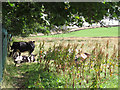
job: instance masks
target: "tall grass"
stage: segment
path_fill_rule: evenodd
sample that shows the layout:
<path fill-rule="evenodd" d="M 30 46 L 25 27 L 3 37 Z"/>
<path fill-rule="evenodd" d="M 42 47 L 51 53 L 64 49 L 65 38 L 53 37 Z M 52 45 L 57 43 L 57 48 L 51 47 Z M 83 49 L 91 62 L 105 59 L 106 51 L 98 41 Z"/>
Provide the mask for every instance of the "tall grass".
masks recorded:
<path fill-rule="evenodd" d="M 118 86 L 118 58 L 117 41 L 118 41 L 115 37 L 114 39 L 110 38 L 107 42 L 106 39 L 99 39 L 98 37 L 96 41 L 96 39 L 92 39 L 82 38 L 82 40 L 78 42 L 77 41 L 77 40 L 81 40 L 76 38 L 68 41 L 65 39 L 49 39 L 54 41 L 48 42 L 48 39 L 43 39 L 45 40 L 43 43 L 41 38 L 17 38 L 17 40 L 27 41 L 31 40 L 35 40 L 36 42 L 36 47 L 33 53 L 34 54 L 38 53 L 38 59 L 39 63 L 24 63 L 19 65 L 21 66 L 17 67 L 14 67 L 14 63 L 12 58 L 10 57 L 7 58 L 7 62 L 5 66 L 4 74 L 3 79 L 3 87 L 10 88 L 18 87 L 21 88 L 100 88 L 117 88 Z M 86 59 L 79 58 L 77 62 L 75 62 L 75 56 L 79 53 L 83 53 L 86 52 L 92 55 Z M 21 53 L 26 55 L 29 53 Z M 76 50 L 77 48 L 78 52 Z"/>
<path fill-rule="evenodd" d="M 115 76 L 118 72 L 117 68 L 118 64 L 117 62 L 118 62 L 117 48 L 114 46 L 113 45 L 113 50 L 110 56 L 108 52 L 109 43 L 109 39 L 104 46 L 98 43 L 97 42 L 95 46 L 91 52 L 91 56 L 86 59 L 79 58 L 77 62 L 75 62 L 75 55 L 78 55 L 76 54 L 81 53 L 85 51 L 83 50 L 84 44 L 81 45 L 79 49 L 77 48 L 78 46 L 78 44 L 72 44 L 68 43 L 67 45 L 64 45 L 64 43 L 60 43 L 59 45 L 54 44 L 54 46 L 53 47 L 49 47 L 48 50 L 45 50 L 44 47 L 45 43 L 44 40 L 42 44 L 42 41 L 39 46 L 40 50 L 39 56 L 37 61 L 44 62 L 44 70 L 50 72 L 51 70 L 57 73 L 61 76 L 59 77 L 64 77 L 64 83 L 63 87 L 68 88 L 102 88 L 101 83 L 103 83 L 108 80 L 110 80 L 110 77 Z M 80 52 L 76 52 L 76 48 L 79 51 Z"/>

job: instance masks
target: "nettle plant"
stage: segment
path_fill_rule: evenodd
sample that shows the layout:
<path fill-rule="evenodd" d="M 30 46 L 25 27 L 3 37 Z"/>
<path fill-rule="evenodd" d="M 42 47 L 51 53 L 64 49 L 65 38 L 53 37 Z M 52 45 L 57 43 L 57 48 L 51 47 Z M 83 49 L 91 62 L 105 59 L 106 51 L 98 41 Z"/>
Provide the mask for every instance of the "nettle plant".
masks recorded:
<path fill-rule="evenodd" d="M 103 82 L 103 78 L 107 80 L 109 80 L 109 77 L 111 77 L 117 73 L 118 73 L 117 69 L 118 63 L 118 55 L 117 53 L 118 51 L 115 45 L 114 44 L 113 49 L 112 53 L 109 53 L 109 41 L 106 42 L 106 46 L 105 44 L 104 46 L 98 43 L 96 43 L 95 47 L 91 51 L 90 56 L 87 58 L 81 58 L 81 56 L 78 57 L 77 61 L 75 61 L 76 54 L 77 55 L 81 55 L 82 52 L 83 54 L 83 50 L 84 44 L 81 45 L 79 49 L 78 48 L 79 45 L 77 44 L 70 44 L 64 45 L 64 43 L 60 43 L 59 45 L 54 44 L 54 45 L 48 48 L 48 50 L 46 50 L 44 49 L 45 41 L 41 42 L 39 46 L 40 50 L 38 60 L 41 62 L 39 63 L 44 62 L 45 70 L 51 71 L 51 64 L 53 69 L 54 67 L 55 72 L 63 76 L 64 76 L 66 84 L 64 87 L 77 87 L 82 88 L 86 87 L 93 88 L 99 88 L 101 83 L 105 83 Z"/>

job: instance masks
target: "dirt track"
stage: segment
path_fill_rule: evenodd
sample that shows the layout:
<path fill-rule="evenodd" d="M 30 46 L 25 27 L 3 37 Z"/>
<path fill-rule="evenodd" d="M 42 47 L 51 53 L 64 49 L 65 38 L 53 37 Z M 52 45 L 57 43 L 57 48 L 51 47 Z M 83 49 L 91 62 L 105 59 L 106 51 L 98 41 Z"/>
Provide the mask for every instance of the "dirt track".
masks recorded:
<path fill-rule="evenodd" d="M 56 40 L 80 40 L 80 39 L 83 39 L 84 40 L 85 39 L 85 40 L 108 40 L 109 39 L 109 40 L 118 39 L 119 41 L 120 37 L 60 37 L 60 38 L 51 38 L 49 37 L 49 38 L 41 38 L 41 37 L 36 37 L 36 38 L 34 38 L 36 40 L 36 39 L 39 39 L 39 40 L 53 40 L 56 39 Z M 32 39 L 33 39 L 33 38 Z"/>
<path fill-rule="evenodd" d="M 40 40 L 38 41 L 43 40 L 47 41 L 50 40 L 101 40 L 99 41 L 104 40 L 108 40 L 119 41 L 120 39 L 120 37 L 63 37 L 55 38 L 51 37 L 47 38 L 48 37 L 44 38 L 46 37 L 42 38 L 44 37 L 29 37 L 25 38 L 19 37 L 21 38 L 16 38 L 17 40 L 24 41 L 25 40 L 26 41 L 33 40 L 37 41 Z"/>

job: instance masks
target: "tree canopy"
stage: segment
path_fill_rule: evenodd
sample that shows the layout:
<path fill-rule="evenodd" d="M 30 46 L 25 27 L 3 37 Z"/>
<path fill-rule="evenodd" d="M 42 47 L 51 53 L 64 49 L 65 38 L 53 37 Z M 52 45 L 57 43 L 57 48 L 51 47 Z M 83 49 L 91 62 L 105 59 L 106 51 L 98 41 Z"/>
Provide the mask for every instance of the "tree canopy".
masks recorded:
<path fill-rule="evenodd" d="M 2 5 L 3 27 L 5 27 L 8 31 L 8 33 L 15 35 L 29 34 L 35 32 L 41 32 L 42 29 L 40 28 L 44 27 L 44 28 L 49 31 L 52 27 L 53 25 L 56 26 L 60 26 L 65 25 L 69 26 L 74 25 L 81 27 L 83 25 L 84 21 L 88 22 L 89 24 L 96 23 L 100 22 L 104 17 L 108 17 L 112 19 L 115 18 L 115 19 L 119 19 L 120 14 L 119 9 L 120 3 L 118 2 L 10 2 L 3 2 Z"/>

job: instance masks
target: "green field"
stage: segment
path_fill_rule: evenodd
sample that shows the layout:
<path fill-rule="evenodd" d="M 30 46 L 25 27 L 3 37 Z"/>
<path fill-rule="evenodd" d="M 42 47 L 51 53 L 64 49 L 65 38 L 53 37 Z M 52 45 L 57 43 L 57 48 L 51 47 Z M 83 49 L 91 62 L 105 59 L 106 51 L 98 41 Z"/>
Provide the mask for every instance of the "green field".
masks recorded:
<path fill-rule="evenodd" d="M 62 47 L 62 51 L 60 55 L 61 59 L 60 60 L 57 56 L 60 56 L 58 52 L 52 54 L 52 53 L 46 56 L 53 56 L 52 58 L 50 57 L 50 62 L 46 63 L 49 59 L 47 60 L 42 59 L 41 63 L 33 63 L 35 62 L 19 64 L 15 68 L 14 64 L 14 61 L 12 57 L 7 57 L 7 58 L 4 71 L 2 88 L 74 88 L 92 88 L 96 86 L 100 88 L 118 88 L 118 63 L 117 65 L 118 59 L 118 38 L 63 38 L 50 38 L 32 37 L 28 37 L 24 38 L 20 37 L 18 38 L 14 38 L 16 42 L 17 41 L 26 41 L 35 40 L 35 46 L 36 46 L 34 51 L 33 54 L 38 54 L 36 58 L 36 60 L 40 61 L 41 60 L 40 55 L 42 54 L 38 53 L 42 50 L 40 50 L 40 47 L 43 51 L 50 50 L 50 47 L 54 48 L 54 43 L 56 43 L 56 49 L 57 47 L 57 46 Z M 69 59 L 64 59 L 65 54 L 66 50 L 63 50 L 68 47 L 68 44 L 70 44 L 72 48 L 76 47 L 74 45 L 78 44 L 77 50 L 82 48 L 82 51 L 85 52 L 90 53 L 92 56 L 85 61 L 85 63 L 81 64 L 85 66 L 78 66 L 80 67 L 78 71 L 74 62 L 69 65 L 69 61 L 67 60 L 71 60 L 74 61 L 71 59 L 72 54 L 68 55 L 67 55 Z M 44 39 L 45 43 L 42 49 L 40 46 L 40 43 L 42 43 Z M 67 63 L 66 68 L 64 72 L 62 71 L 63 69 L 64 63 Z M 105 62 L 107 53 L 108 53 L 108 58 L 107 63 Z M 108 39 L 109 41 L 108 48 L 106 48 Z M 96 46 L 96 53 L 93 53 L 93 51 Z M 63 68 L 57 69 L 60 64 Z M 100 73 L 100 78 L 97 79 L 98 75 L 97 73 Z M 28 55 L 27 51 L 26 53 L 22 53 L 22 55 Z M 52 62 L 57 61 L 57 65 Z M 100 66 L 100 65 L 97 64 L 101 64 L 100 68 L 99 68 L 95 66 Z M 105 75 L 105 71 L 106 73 L 106 78 Z M 90 66 L 90 62 L 92 63 Z M 95 78 L 92 76 L 96 76 Z M 86 82 L 88 79 L 88 83 Z M 56 56 L 54 54 L 57 54 Z M 91 66 L 91 68 L 88 67 Z M 105 66 L 108 65 L 107 67 Z"/>
<path fill-rule="evenodd" d="M 82 30 L 69 33 L 63 34 L 52 35 L 46 36 L 35 36 L 38 37 L 117 37 L 118 35 L 118 28 L 120 27 L 110 27 L 106 28 L 100 27 L 102 28 L 98 28 L 88 29 Z"/>

